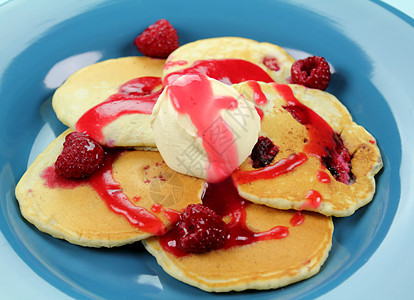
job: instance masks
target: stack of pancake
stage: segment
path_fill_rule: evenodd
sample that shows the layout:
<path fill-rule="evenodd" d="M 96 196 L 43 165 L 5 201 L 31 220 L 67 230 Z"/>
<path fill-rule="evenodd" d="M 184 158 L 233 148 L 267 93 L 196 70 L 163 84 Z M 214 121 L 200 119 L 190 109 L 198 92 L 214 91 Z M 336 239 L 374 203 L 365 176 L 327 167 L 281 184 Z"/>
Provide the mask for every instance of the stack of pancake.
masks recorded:
<path fill-rule="evenodd" d="M 108 247 L 119 246 L 142 240 L 147 249 L 167 273 L 182 281 L 207 291 L 221 292 L 250 289 L 272 289 L 305 279 L 317 273 L 326 259 L 331 247 L 333 228 L 332 216 L 346 217 L 371 201 L 375 192 L 375 176 L 382 166 L 381 156 L 375 140 L 364 128 L 354 123 L 347 109 L 333 96 L 326 92 L 289 84 L 290 68 L 295 60 L 278 46 L 242 38 L 227 37 L 202 40 L 187 44 L 177 49 L 165 60 L 142 57 L 127 57 L 103 61 L 76 72 L 57 90 L 53 98 L 53 107 L 59 119 L 70 128 L 46 148 L 27 170 L 16 187 L 16 195 L 23 216 L 40 230 L 78 245 L 93 247 Z M 281 92 L 281 87 L 290 91 L 297 100 L 322 118 L 340 138 L 350 153 L 353 179 L 350 183 L 338 182 L 316 155 L 307 155 L 306 162 L 277 177 L 247 181 L 237 180 L 240 174 L 254 170 L 249 157 L 232 176 L 239 194 L 250 203 L 246 208 L 246 225 L 251 231 L 260 233 L 280 225 L 288 228 L 289 235 L 281 239 L 261 240 L 251 244 L 178 257 L 160 245 L 160 236 L 172 228 L 180 213 L 190 204 L 201 203 L 208 184 L 204 180 L 175 172 L 166 165 L 156 148 L 149 123 L 150 114 L 134 113 L 122 114 L 101 129 L 106 146 L 121 147 L 109 169 L 110 179 L 118 184 L 117 193 L 122 193 L 123 199 L 139 211 L 152 216 L 161 224 L 158 230 L 130 221 L 125 211 L 119 211 L 103 200 L 102 192 L 89 180 L 58 179 L 53 169 L 55 160 L 62 150 L 65 135 L 77 129 L 78 120 L 87 112 L 117 93 L 120 86 L 130 80 L 140 77 L 159 77 L 164 79 L 173 73 L 185 69 L 202 60 L 230 59 L 248 60 L 262 69 L 277 83 L 243 82 L 233 85 L 244 97 L 252 101 L 262 113 L 261 136 L 268 137 L 280 150 L 269 167 L 284 161 L 292 155 L 302 152 L 310 137 L 308 129 L 286 110 L 287 100 Z M 318 205 L 308 204 L 310 190 L 318 193 Z M 295 224 L 291 221 L 297 214 L 298 210 L 303 220 Z M 266 100 L 259 103 L 254 99 L 259 91 Z M 264 61 L 278 62 L 277 67 L 272 67 Z M 323 172 L 325 180 L 318 180 L 318 175 Z"/>

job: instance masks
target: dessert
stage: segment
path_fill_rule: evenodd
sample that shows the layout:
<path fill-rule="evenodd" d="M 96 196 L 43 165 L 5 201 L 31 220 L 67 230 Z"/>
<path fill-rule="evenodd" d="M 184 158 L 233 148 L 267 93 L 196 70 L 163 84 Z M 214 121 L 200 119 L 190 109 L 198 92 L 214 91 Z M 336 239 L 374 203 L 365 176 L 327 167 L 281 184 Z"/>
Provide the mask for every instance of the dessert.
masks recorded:
<path fill-rule="evenodd" d="M 114 147 L 118 146 L 140 148 L 155 148 L 155 144 L 149 124 L 149 120 L 153 107 L 158 96 L 156 92 L 162 88 L 160 79 L 165 60 L 145 57 L 123 57 L 99 62 L 80 70 L 71 76 L 56 91 L 53 97 L 53 108 L 59 120 L 72 129 L 80 132 L 87 131 L 90 136 L 102 145 Z M 124 106 L 127 102 L 129 107 Z"/>
<path fill-rule="evenodd" d="M 55 162 L 62 149 L 65 136 L 70 133 L 70 129 L 61 135 L 44 150 L 28 169 L 19 182 L 16 188 L 16 195 L 23 216 L 40 230 L 57 238 L 61 238 L 78 245 L 93 247 L 113 247 L 135 242 L 153 235 L 160 235 L 166 232 L 177 219 L 180 212 L 190 204 L 199 203 L 205 188 L 203 180 L 177 173 L 167 167 L 159 153 L 152 151 L 144 151 L 117 149 L 106 153 L 104 165 L 89 177 L 81 180 L 69 179 L 59 176 L 54 169 Z"/>
<path fill-rule="evenodd" d="M 178 172 L 205 179 L 209 182 L 218 182 L 227 178 L 249 155 L 258 138 L 260 127 L 260 118 L 253 104 L 244 98 L 232 87 L 219 82 L 204 75 L 194 74 L 188 74 L 180 77 L 166 87 L 160 96 L 154 108 L 151 119 L 151 125 L 157 148 L 169 167 Z"/>
<path fill-rule="evenodd" d="M 333 96 L 324 92 L 330 77 L 329 66 L 323 58 L 315 57 L 296 62 L 279 46 L 236 37 L 213 38 L 193 42 L 179 47 L 177 32 L 167 20 L 160 20 L 146 29 L 134 40 L 138 50 L 146 55 L 160 58 L 128 57 L 104 61 L 78 71 L 57 90 L 53 98 L 53 107 L 59 119 L 70 128 L 49 145 L 28 169 L 16 186 L 16 196 L 23 216 L 40 230 L 78 245 L 94 247 L 111 247 L 141 241 L 166 272 L 182 281 L 207 291 L 222 292 L 250 289 L 275 289 L 317 274 L 331 249 L 333 230 L 332 216 L 347 216 L 371 200 L 375 191 L 374 176 L 382 166 L 381 156 L 374 138 L 363 128 L 354 123 L 346 108 Z"/>
<path fill-rule="evenodd" d="M 349 216 L 357 209 L 371 201 L 375 192 L 375 182 L 374 177 L 382 167 L 381 156 L 374 137 L 362 127 L 353 122 L 351 116 L 345 107 L 331 94 L 315 89 L 309 89 L 300 85 L 288 85 L 245 82 L 233 86 L 246 98 L 252 100 L 262 112 L 261 135 L 270 139 L 279 150 L 269 166 L 255 169 L 251 159 L 246 160 L 232 176 L 241 196 L 255 203 L 262 204 L 281 209 L 311 210 L 330 216 Z"/>

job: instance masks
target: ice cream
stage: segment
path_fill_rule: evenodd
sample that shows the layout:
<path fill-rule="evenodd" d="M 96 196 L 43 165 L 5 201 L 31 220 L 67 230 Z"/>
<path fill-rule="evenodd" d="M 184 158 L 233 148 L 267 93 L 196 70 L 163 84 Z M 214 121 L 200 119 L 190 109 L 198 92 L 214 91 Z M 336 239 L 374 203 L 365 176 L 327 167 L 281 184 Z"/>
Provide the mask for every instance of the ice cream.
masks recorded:
<path fill-rule="evenodd" d="M 181 76 L 165 88 L 159 98 L 151 116 L 151 124 L 156 145 L 163 158 L 169 167 L 178 172 L 205 179 L 209 182 L 219 182 L 227 177 L 248 157 L 258 138 L 260 129 L 260 117 L 253 104 L 244 98 L 232 87 L 203 75 L 190 74 Z"/>

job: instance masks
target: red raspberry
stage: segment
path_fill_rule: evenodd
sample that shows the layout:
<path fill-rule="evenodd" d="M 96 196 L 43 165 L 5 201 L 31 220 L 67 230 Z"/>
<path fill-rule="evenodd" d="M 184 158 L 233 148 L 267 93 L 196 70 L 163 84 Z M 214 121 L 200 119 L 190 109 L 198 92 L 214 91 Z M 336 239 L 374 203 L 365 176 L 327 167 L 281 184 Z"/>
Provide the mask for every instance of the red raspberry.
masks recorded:
<path fill-rule="evenodd" d="M 151 25 L 146 29 L 136 38 L 134 43 L 139 51 L 143 54 L 150 57 L 163 58 L 167 58 L 169 54 L 179 47 L 179 44 L 177 32 L 171 24 L 165 19 L 161 19 Z"/>
<path fill-rule="evenodd" d="M 180 216 L 180 220 L 177 222 L 175 230 L 178 230 L 178 235 L 177 246 L 184 251 L 190 253 L 200 253 L 207 252 L 211 250 L 215 250 L 223 247 L 227 238 L 228 233 L 225 222 L 223 221 L 221 216 L 217 215 L 213 210 L 201 204 L 190 204 Z"/>
<path fill-rule="evenodd" d="M 258 140 L 253 149 L 251 154 L 251 158 L 253 162 L 253 168 L 262 168 L 270 164 L 273 160 L 276 155 L 279 151 L 278 147 L 267 137 L 260 136 Z"/>
<path fill-rule="evenodd" d="M 322 90 L 326 89 L 330 81 L 331 76 L 330 69 L 329 65 L 323 57 L 313 56 L 305 59 L 296 61 L 291 68 L 291 77 L 292 83 L 299 84 L 303 85 L 310 88 L 314 88 Z"/>
<path fill-rule="evenodd" d="M 55 169 L 58 175 L 66 178 L 79 179 L 87 177 L 93 173 L 103 164 L 104 158 L 104 152 L 103 148 L 86 134 L 77 132 L 73 132 L 66 136 L 62 151 L 55 163 Z"/>
<path fill-rule="evenodd" d="M 279 71 L 280 70 L 280 66 L 279 66 L 277 58 L 269 56 L 266 56 L 263 60 L 263 64 L 268 68 L 271 70 L 275 71 Z"/>
<path fill-rule="evenodd" d="M 330 172 L 334 178 L 338 181 L 348 185 L 354 182 L 354 176 L 351 169 L 351 156 L 348 150 L 345 146 L 338 143 L 337 147 L 332 151 L 328 151 L 328 154 L 321 158 L 325 166 Z"/>

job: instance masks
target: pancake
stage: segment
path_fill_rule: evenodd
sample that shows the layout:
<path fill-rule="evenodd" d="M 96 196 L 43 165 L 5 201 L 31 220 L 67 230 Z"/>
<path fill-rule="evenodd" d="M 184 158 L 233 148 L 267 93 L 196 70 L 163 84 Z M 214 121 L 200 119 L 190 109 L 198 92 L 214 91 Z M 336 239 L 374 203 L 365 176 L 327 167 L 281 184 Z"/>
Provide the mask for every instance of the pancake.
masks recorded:
<path fill-rule="evenodd" d="M 107 161 L 107 167 L 100 169 L 110 175 L 105 177 L 101 175 L 93 174 L 91 178 L 86 180 L 65 180 L 56 174 L 53 167 L 57 157 L 61 153 L 64 138 L 71 130 L 67 130 L 49 145 L 38 157 L 28 169 L 19 182 L 15 191 L 22 215 L 40 230 L 58 238 L 64 239 L 74 244 L 93 247 L 108 247 L 119 246 L 137 241 L 150 236 L 164 233 L 178 217 L 178 213 L 192 203 L 200 203 L 201 196 L 204 191 L 204 181 L 177 173 L 167 167 L 158 152 L 150 151 L 134 151 L 118 150 L 106 155 Z M 104 178 L 108 182 L 106 187 L 102 182 Z M 111 172 L 114 181 L 111 185 Z"/>
<path fill-rule="evenodd" d="M 53 108 L 56 113 L 59 120 L 72 129 L 76 131 L 77 123 L 82 116 L 92 108 L 101 103 L 106 101 L 111 96 L 118 93 L 121 85 L 133 79 L 141 77 L 161 77 L 163 67 L 165 60 L 145 57 L 122 57 L 124 58 L 111 59 L 94 64 L 79 70 L 68 78 L 61 87 L 57 89 L 53 97 Z M 103 127 L 101 132 L 94 132 L 88 131 L 89 135 L 101 144 L 111 146 L 138 147 L 156 147 L 149 124 L 150 112 L 146 114 L 140 113 L 125 113 L 114 120 L 109 120 L 108 124 L 104 124 L 102 119 L 92 120 L 91 123 L 98 123 L 102 122 Z M 158 86 L 161 88 L 161 81 Z"/>
<path fill-rule="evenodd" d="M 300 164 L 284 171 L 279 176 L 255 176 L 258 169 L 253 169 L 251 159 L 247 159 L 233 175 L 239 192 L 241 196 L 255 203 L 261 204 L 280 209 L 290 209 L 315 211 L 325 215 L 342 217 L 351 215 L 358 209 L 371 201 L 375 192 L 375 181 L 374 177 L 382 167 L 382 159 L 375 138 L 362 127 L 353 122 L 352 118 L 347 109 L 331 94 L 319 90 L 309 89 L 299 85 L 281 85 L 249 82 L 233 86 L 248 99 L 253 100 L 263 113 L 261 135 L 270 138 L 275 145 L 279 147 L 279 151 L 270 166 L 263 168 L 263 170 L 275 169 L 296 159 Z M 325 163 L 329 156 L 318 155 L 317 151 L 312 148 L 330 142 L 338 145 L 342 144 L 349 151 L 351 172 L 349 182 L 341 182 L 335 179 L 335 171 L 330 172 L 331 168 Z M 319 115 L 323 120 L 318 123 L 325 122 L 328 126 L 317 128 L 308 124 L 303 125 L 304 121 L 311 123 L 320 117 L 314 115 Z M 327 134 L 327 140 L 317 140 Z M 249 175 L 252 180 L 245 180 Z M 327 128 L 331 127 L 332 135 Z M 303 104 L 302 109 L 298 109 Z"/>
<path fill-rule="evenodd" d="M 284 226 L 288 228 L 288 234 L 285 238 L 258 241 L 251 244 L 212 251 L 200 254 L 191 254 L 179 257 L 165 250 L 161 244 L 159 237 L 152 237 L 142 241 L 145 247 L 156 259 L 158 263 L 166 272 L 175 278 L 188 284 L 210 292 L 217 292 L 240 291 L 248 289 L 276 289 L 301 280 L 307 279 L 317 273 L 326 259 L 330 250 L 333 231 L 333 224 L 331 218 L 316 213 L 308 212 L 303 212 L 304 220 L 302 224 L 294 226 L 290 222 L 297 212 L 277 210 L 261 205 L 251 204 L 246 207 L 247 216 L 246 221 L 247 226 L 254 232 L 263 232 L 278 226 Z"/>
<path fill-rule="evenodd" d="M 265 42 L 258 42 L 250 39 L 237 37 L 219 37 L 200 40 L 183 45 L 170 54 L 166 62 L 163 73 L 163 80 L 170 74 L 192 66 L 196 62 L 201 60 L 236 59 L 241 59 L 253 63 L 261 68 L 275 81 L 281 83 L 287 83 L 287 80 L 290 76 L 290 69 L 295 60 L 282 48 L 273 44 Z"/>

